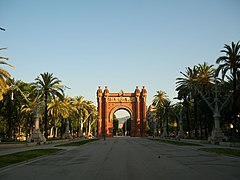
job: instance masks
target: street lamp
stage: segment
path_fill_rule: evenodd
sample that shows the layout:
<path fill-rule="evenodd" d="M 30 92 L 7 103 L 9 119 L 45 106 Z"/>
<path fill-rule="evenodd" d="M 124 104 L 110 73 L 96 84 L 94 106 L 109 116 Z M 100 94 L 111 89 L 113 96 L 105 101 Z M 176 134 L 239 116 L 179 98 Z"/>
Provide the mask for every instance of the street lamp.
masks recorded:
<path fill-rule="evenodd" d="M 196 88 L 197 91 L 199 92 L 203 99 L 207 104 L 209 106 L 213 113 L 214 123 L 214 127 L 212 131 L 211 135 L 208 139 L 208 141 L 209 141 L 218 142 L 216 143 L 223 141 L 227 141 L 228 139 L 224 134 L 220 127 L 220 123 L 221 113 L 222 108 L 224 107 L 226 103 L 229 99 L 231 95 L 230 95 L 222 104 L 218 98 L 218 87 L 217 82 L 215 77 L 215 95 L 214 99 L 212 103 L 209 102 L 206 97 L 202 93 L 199 89 Z M 219 106 L 220 104 L 220 108 Z"/>
<path fill-rule="evenodd" d="M 31 109 L 33 113 L 34 117 L 35 125 L 35 129 L 34 127 L 33 133 L 28 140 L 30 143 L 33 139 L 33 141 L 38 143 L 47 141 L 46 140 L 45 137 L 44 137 L 39 128 L 39 102 L 40 104 L 39 98 L 39 94 L 38 81 L 37 84 L 37 89 L 36 104 L 36 108 L 34 108 L 34 107 L 29 100 L 24 94 L 18 86 L 12 84 L 10 87 L 11 91 L 12 90 L 11 98 L 13 101 L 13 90 L 15 90 L 15 89 L 20 92 L 21 96 L 24 98 L 28 105 Z"/>

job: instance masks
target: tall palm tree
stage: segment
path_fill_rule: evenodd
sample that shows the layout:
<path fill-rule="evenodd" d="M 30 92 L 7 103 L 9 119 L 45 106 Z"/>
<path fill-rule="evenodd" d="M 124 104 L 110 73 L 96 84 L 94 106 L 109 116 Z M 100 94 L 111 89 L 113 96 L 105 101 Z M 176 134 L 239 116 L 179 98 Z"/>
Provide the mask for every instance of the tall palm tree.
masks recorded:
<path fill-rule="evenodd" d="M 212 93 L 211 91 L 215 83 L 217 83 L 215 73 L 215 67 L 214 69 L 213 65 L 209 65 L 209 64 L 205 62 L 202 64 L 198 64 L 197 68 L 198 70 L 198 91 L 202 93 L 203 94 L 208 94 L 209 98 Z M 204 124 L 209 124 L 209 123 L 205 121 L 209 121 L 210 123 L 211 118 L 206 118 L 207 111 L 206 106 L 209 110 L 209 108 L 205 101 L 201 101 L 199 98 L 198 102 L 199 110 L 197 108 L 195 112 L 200 112 L 198 116 L 200 129 L 200 135 L 202 138 L 203 130 L 202 132 L 203 123 L 202 123 L 204 120 Z"/>
<path fill-rule="evenodd" d="M 222 76 L 222 78 L 223 80 L 229 70 L 233 77 L 233 121 L 234 131 L 234 135 L 236 135 L 236 127 L 237 119 L 236 106 L 237 92 L 236 94 L 237 88 L 237 84 L 236 86 L 237 78 L 237 72 L 240 67 L 240 44 L 239 40 L 236 44 L 233 42 L 232 42 L 231 46 L 226 44 L 224 45 L 224 49 L 220 51 L 226 54 L 224 56 L 220 56 L 216 61 L 217 64 L 219 64 L 219 66 L 216 71 L 217 76 L 221 70 Z"/>
<path fill-rule="evenodd" d="M 194 99 L 194 114 L 195 124 L 197 121 L 197 92 L 198 74 L 198 70 L 197 66 L 192 67 L 194 68 L 187 67 L 185 73 L 181 72 L 180 72 L 184 77 L 179 78 L 175 79 L 178 81 L 176 82 L 177 86 L 176 91 L 178 91 L 178 99 L 181 100 L 183 99 L 184 100 L 183 104 L 185 107 L 186 111 L 187 129 L 189 133 L 189 137 L 191 133 L 189 132 L 191 131 L 190 124 L 190 108 L 189 110 L 190 100 L 193 99 Z"/>
<path fill-rule="evenodd" d="M 44 135 L 47 140 L 48 136 L 48 102 L 49 102 L 51 98 L 60 97 L 58 98 L 63 99 L 64 95 L 63 87 L 60 83 L 62 82 L 56 76 L 55 78 L 51 72 L 51 74 L 47 72 L 48 73 L 41 73 L 40 75 L 41 77 L 36 78 L 37 87 L 39 84 L 40 88 L 41 95 L 44 99 L 44 103 L 45 107 L 44 112 L 44 131 L 45 129 Z"/>

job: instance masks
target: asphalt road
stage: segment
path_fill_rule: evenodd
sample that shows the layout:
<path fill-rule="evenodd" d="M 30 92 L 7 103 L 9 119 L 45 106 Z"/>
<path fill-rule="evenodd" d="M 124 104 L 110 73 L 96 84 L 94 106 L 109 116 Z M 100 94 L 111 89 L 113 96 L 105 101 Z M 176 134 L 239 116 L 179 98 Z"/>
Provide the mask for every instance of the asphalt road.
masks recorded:
<path fill-rule="evenodd" d="M 201 147 L 185 146 L 179 146 L 167 144 L 140 138 L 122 137 L 124 138 L 108 138 L 110 139 L 96 141 L 76 148 L 69 149 L 65 152 L 55 155 L 42 158 L 25 164 L 0 171 L 0 179 L 3 180 L 58 180 L 113 180 L 142 180 L 169 179 L 187 180 L 189 179 L 200 180 L 223 180 L 240 179 L 240 158 L 209 153 L 198 150 Z"/>

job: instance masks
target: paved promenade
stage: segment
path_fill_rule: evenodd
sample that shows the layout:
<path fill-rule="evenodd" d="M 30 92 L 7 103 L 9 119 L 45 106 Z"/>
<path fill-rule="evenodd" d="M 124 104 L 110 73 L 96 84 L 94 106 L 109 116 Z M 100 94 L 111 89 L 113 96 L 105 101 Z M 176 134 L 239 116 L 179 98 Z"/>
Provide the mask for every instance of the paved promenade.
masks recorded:
<path fill-rule="evenodd" d="M 54 180 L 78 179 L 93 180 L 136 180 L 174 179 L 183 180 L 206 180 L 214 179 L 223 180 L 229 180 L 234 179 L 238 180 L 240 176 L 240 158 L 236 157 L 220 155 L 213 153 L 209 153 L 197 150 L 202 147 L 190 146 L 179 146 L 167 144 L 140 138 L 121 137 L 123 138 L 107 138 L 106 141 L 102 140 L 96 141 L 79 147 L 69 148 L 64 152 L 59 154 L 38 159 L 16 167 L 0 170 L 0 180 L 13 180 L 17 179 L 32 180 L 45 180 L 49 179 Z M 53 145 L 36 146 L 41 148 L 49 147 L 53 147 Z M 216 146 L 210 145 L 212 147 Z"/>

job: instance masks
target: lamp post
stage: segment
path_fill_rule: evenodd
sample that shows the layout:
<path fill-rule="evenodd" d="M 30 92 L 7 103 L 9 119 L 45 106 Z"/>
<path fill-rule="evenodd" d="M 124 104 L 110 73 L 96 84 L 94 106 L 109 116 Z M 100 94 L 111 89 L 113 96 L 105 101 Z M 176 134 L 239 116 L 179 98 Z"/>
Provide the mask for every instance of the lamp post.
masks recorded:
<path fill-rule="evenodd" d="M 28 105 L 31 109 L 32 110 L 35 123 L 35 125 L 32 135 L 29 137 L 28 142 L 29 142 L 33 141 L 38 143 L 43 142 L 47 141 L 46 140 L 42 133 L 41 132 L 39 128 L 39 102 L 40 104 L 39 99 L 39 92 L 38 83 L 37 85 L 37 89 L 36 104 L 36 108 L 34 108 L 34 107 L 29 100 L 24 94 L 17 86 L 12 84 L 10 88 L 12 91 L 14 90 L 16 89 L 16 90 L 20 92 L 21 96 L 24 98 Z M 13 92 L 12 93 L 12 95 L 11 99 L 13 99 Z"/>
<path fill-rule="evenodd" d="M 125 121 L 123 125 L 124 125 L 124 136 L 126 136 L 127 130 L 127 126 L 126 128 L 127 124 L 127 121 Z"/>
<path fill-rule="evenodd" d="M 34 114 L 35 126 L 35 127 L 33 131 L 33 133 L 30 137 L 30 141 L 33 141 L 38 143 L 42 142 L 46 142 L 46 138 L 44 136 L 41 132 L 39 126 L 39 103 L 40 105 L 39 97 L 39 93 L 38 80 L 37 83 L 37 89 L 36 104 L 36 108 L 35 110 L 33 106 L 32 109 Z M 37 78 L 39 81 L 39 76 Z"/>
<path fill-rule="evenodd" d="M 197 89 L 200 94 L 204 100 L 208 105 L 212 111 L 213 113 L 214 123 L 214 127 L 212 131 L 211 136 L 209 136 L 208 141 L 212 142 L 216 142 L 217 143 L 223 141 L 227 141 L 228 139 L 224 134 L 220 127 L 220 120 L 221 116 L 220 113 L 222 109 L 226 103 L 229 99 L 230 96 L 222 103 L 220 107 L 219 106 L 220 100 L 219 102 L 218 95 L 218 91 L 217 82 L 215 78 L 215 95 L 214 100 L 211 104 L 204 95 Z"/>

